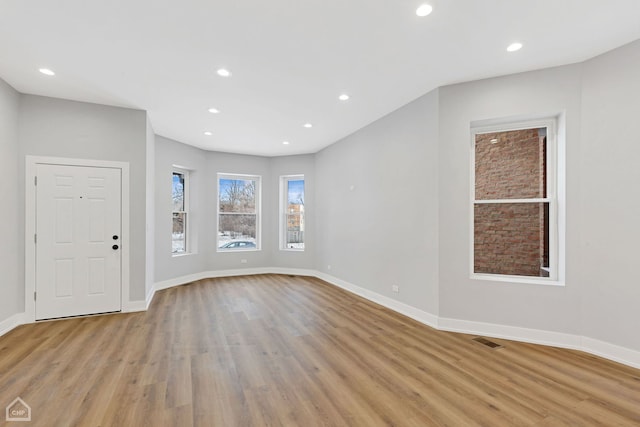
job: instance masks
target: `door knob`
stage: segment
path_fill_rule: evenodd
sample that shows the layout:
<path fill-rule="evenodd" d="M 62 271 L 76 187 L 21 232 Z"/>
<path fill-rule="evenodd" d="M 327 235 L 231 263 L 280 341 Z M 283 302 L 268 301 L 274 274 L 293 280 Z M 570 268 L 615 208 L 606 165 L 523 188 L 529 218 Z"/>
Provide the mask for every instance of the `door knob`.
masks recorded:
<path fill-rule="evenodd" d="M 112 248 L 114 250 L 116 250 L 120 247 L 117 245 L 113 245 Z"/>
<path fill-rule="evenodd" d="M 113 240 L 118 240 L 119 236 L 117 235 L 113 235 Z"/>

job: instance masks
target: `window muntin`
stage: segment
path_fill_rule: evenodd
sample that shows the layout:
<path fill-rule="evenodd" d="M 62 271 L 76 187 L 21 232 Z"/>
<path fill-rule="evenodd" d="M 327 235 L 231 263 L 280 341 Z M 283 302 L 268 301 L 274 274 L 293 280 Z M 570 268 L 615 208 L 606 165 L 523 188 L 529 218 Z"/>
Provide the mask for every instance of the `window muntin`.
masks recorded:
<path fill-rule="evenodd" d="M 305 183 L 303 175 L 281 176 L 281 182 L 280 235 L 280 250 L 296 250 L 303 251 L 305 247 Z"/>
<path fill-rule="evenodd" d="M 188 253 L 189 249 L 188 229 L 188 171 L 176 169 L 172 171 L 172 255 L 178 255 Z"/>
<path fill-rule="evenodd" d="M 251 250 L 258 250 L 260 241 L 260 184 L 261 180 L 260 176 L 238 175 L 218 174 L 218 251 Z"/>
<path fill-rule="evenodd" d="M 555 159 L 556 142 L 554 120 L 473 130 L 472 169 L 473 174 L 472 227 L 472 273 L 475 277 L 488 275 L 522 277 L 557 280 L 557 239 Z"/>

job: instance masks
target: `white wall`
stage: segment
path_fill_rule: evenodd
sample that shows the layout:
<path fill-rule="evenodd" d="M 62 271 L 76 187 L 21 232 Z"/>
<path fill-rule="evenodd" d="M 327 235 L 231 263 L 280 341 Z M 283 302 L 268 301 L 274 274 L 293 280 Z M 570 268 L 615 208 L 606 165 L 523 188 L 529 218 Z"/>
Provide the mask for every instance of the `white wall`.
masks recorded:
<path fill-rule="evenodd" d="M 579 254 L 578 284 L 582 291 L 580 319 L 586 336 L 640 350 L 640 281 L 637 269 L 640 257 L 640 42 L 636 42 L 584 63 L 582 106 L 583 123 L 578 165 L 575 180 L 580 182 L 576 189 L 579 195 L 580 231 L 574 250 Z"/>
<path fill-rule="evenodd" d="M 0 323 L 13 315 L 24 311 L 24 273 L 20 262 L 23 256 L 19 249 L 24 246 L 20 241 L 24 239 L 19 233 L 18 221 L 21 214 L 21 206 L 18 194 L 18 165 L 19 161 L 18 152 L 18 122 L 19 94 L 8 85 L 0 78 L 0 167 L 3 177 L 0 181 L 0 194 L 2 198 L 3 218 L 0 222 L 0 261 L 2 273 L 0 279 L 2 298 L 0 298 Z"/>
<path fill-rule="evenodd" d="M 319 271 L 433 314 L 438 313 L 438 102 L 438 91 L 436 90 L 403 107 L 339 142 L 316 154 L 316 266 Z M 395 284 L 401 288 L 398 294 L 393 293 L 390 287 Z"/>
<path fill-rule="evenodd" d="M 130 301 L 145 300 L 146 240 L 146 159 L 147 131 L 146 113 L 142 111 L 23 94 L 20 101 L 19 150 L 19 178 L 20 234 L 24 236 L 25 162 L 26 155 L 119 161 L 130 162 L 130 235 L 131 251 Z M 19 246 L 20 260 L 20 268 L 24 270 L 24 237 L 21 237 Z M 20 286 L 24 292 L 24 282 Z"/>

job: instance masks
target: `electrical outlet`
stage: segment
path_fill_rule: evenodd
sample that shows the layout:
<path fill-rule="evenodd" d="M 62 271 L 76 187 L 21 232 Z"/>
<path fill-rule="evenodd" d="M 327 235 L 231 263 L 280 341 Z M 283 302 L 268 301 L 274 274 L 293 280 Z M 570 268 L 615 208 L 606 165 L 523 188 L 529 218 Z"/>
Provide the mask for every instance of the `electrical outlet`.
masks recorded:
<path fill-rule="evenodd" d="M 397 285 L 392 285 L 392 291 L 395 293 L 399 293 L 399 286 Z"/>
<path fill-rule="evenodd" d="M 247 259 L 241 259 L 241 261 L 239 261 L 243 264 L 246 264 L 247 263 Z"/>

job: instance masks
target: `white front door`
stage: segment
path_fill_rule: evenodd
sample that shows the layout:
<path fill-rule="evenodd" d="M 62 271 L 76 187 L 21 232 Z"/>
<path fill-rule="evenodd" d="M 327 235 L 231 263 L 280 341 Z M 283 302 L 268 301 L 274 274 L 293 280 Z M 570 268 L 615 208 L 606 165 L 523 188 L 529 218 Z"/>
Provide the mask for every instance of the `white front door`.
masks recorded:
<path fill-rule="evenodd" d="M 116 168 L 37 164 L 36 202 L 36 320 L 119 311 L 121 307 L 121 170 Z"/>

